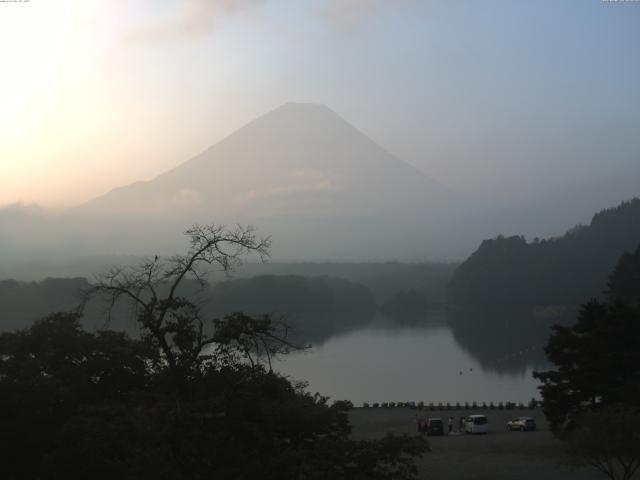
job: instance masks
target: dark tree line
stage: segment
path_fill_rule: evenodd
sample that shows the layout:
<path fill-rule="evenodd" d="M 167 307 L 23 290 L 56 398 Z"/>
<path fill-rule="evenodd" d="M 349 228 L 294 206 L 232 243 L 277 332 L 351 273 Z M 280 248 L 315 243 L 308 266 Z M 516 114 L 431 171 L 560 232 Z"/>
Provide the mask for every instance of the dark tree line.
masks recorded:
<path fill-rule="evenodd" d="M 84 278 L 47 278 L 39 282 L 21 282 L 14 280 L 0 280 L 0 304 L 2 308 L 0 314 L 0 331 L 7 331 L 25 327 L 32 324 L 34 320 L 42 318 L 51 312 L 73 310 L 78 303 L 79 299 L 77 293 L 81 289 L 86 288 L 90 283 Z"/>
<path fill-rule="evenodd" d="M 301 343 L 314 343 L 324 341 L 329 337 L 367 324 L 371 321 L 378 307 L 370 290 L 362 285 L 340 278 L 322 276 L 322 277 L 307 278 L 295 275 L 264 275 L 256 277 L 223 282 L 212 287 L 210 292 L 211 302 L 209 307 L 204 308 L 214 316 L 219 316 L 239 310 L 254 315 L 267 312 L 276 317 L 284 317 L 292 328 L 291 335 Z"/>
<path fill-rule="evenodd" d="M 550 305 L 579 305 L 587 298 L 600 296 L 605 286 L 605 280 L 622 254 L 635 248 L 640 240 L 640 199 L 636 198 L 617 207 L 596 213 L 589 226 L 577 226 L 561 237 L 527 242 L 522 236 L 502 237 L 485 241 L 455 272 L 449 286 L 448 295 L 450 303 L 459 306 L 488 306 L 492 307 Z"/>
<path fill-rule="evenodd" d="M 113 269 L 84 291 L 86 303 L 99 296 L 112 306 L 125 299 L 141 332 L 138 338 L 107 330 L 90 333 L 81 328 L 79 313 L 53 314 L 26 329 L 0 335 L 0 444 L 3 478 L 11 479 L 258 479 L 415 479 L 415 458 L 427 451 L 427 443 L 419 437 L 389 437 L 375 441 L 351 440 L 347 413 L 349 402 L 330 403 L 324 396 L 307 394 L 302 384 L 295 384 L 271 370 L 271 359 L 297 348 L 288 335 L 288 326 L 265 315 L 257 316 L 236 313 L 211 322 L 194 303 L 181 296 L 179 286 L 187 277 L 204 284 L 203 264 L 217 264 L 224 270 L 233 267 L 245 253 L 268 254 L 269 242 L 256 237 L 250 229 L 227 230 L 221 227 L 195 227 L 187 233 L 191 240 L 188 253 L 165 260 L 157 257 L 131 269 Z"/>
<path fill-rule="evenodd" d="M 428 299 L 423 295 L 415 291 L 403 291 L 395 295 L 384 303 L 381 307 L 381 311 L 386 315 L 400 322 L 425 320 L 429 307 Z"/>
<path fill-rule="evenodd" d="M 181 282 L 178 292 L 183 297 L 200 306 L 202 314 L 213 319 L 238 311 L 254 314 L 271 313 L 275 317 L 286 317 L 293 328 L 292 332 L 301 343 L 314 343 L 325 340 L 331 336 L 368 323 L 377 310 L 376 301 L 367 287 L 340 278 L 324 277 L 310 278 L 290 275 L 264 275 L 247 279 L 229 280 L 202 288 L 195 279 L 187 279 Z M 0 331 L 7 331 L 28 326 L 51 311 L 69 311 L 75 308 L 79 300 L 77 292 L 91 286 L 85 278 L 63 279 L 48 278 L 41 282 L 18 282 L 14 280 L 0 281 L 0 302 L 3 308 L 0 314 Z M 131 321 L 129 309 L 120 300 L 112 310 L 110 328 L 137 334 L 137 325 Z M 85 308 L 82 322 L 89 329 L 99 328 L 104 324 L 103 306 L 96 302 Z M 166 294 L 168 286 L 163 286 L 158 293 Z"/>
<path fill-rule="evenodd" d="M 542 383 L 540 390 L 544 400 L 543 408 L 552 430 L 564 443 L 574 463 L 591 465 L 613 480 L 618 479 L 631 480 L 640 470 L 640 246 L 633 252 L 622 256 L 609 280 L 606 301 L 591 300 L 582 306 L 575 324 L 570 326 L 554 326 L 546 351 L 548 358 L 555 366 L 553 370 L 533 373 Z"/>

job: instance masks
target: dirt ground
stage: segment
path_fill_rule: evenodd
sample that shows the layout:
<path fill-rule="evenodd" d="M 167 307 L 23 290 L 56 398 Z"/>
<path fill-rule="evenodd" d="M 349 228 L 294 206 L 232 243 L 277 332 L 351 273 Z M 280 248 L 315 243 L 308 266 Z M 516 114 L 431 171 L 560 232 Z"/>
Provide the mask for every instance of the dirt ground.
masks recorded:
<path fill-rule="evenodd" d="M 417 418 L 441 417 L 447 429 L 448 416 L 453 416 L 455 426 L 459 417 L 482 413 L 488 417 L 490 432 L 486 435 L 447 435 L 439 437 L 428 437 L 431 449 L 418 463 L 421 479 L 450 480 L 554 480 L 558 479 L 577 480 L 592 480 L 603 479 L 602 475 L 588 468 L 572 471 L 564 465 L 558 442 L 550 433 L 541 410 L 499 410 L 421 411 L 404 408 L 385 409 L 381 408 L 355 408 L 350 414 L 354 437 L 368 439 L 383 436 L 388 432 L 398 434 L 417 434 Z M 518 416 L 529 416 L 535 418 L 538 428 L 535 432 L 506 431 L 507 421 Z"/>

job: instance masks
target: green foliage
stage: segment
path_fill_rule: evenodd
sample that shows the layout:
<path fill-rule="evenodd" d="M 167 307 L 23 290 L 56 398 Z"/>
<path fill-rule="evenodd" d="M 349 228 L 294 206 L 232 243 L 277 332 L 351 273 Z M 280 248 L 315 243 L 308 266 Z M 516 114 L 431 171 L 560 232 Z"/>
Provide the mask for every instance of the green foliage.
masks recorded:
<path fill-rule="evenodd" d="M 234 272 L 234 277 L 250 279 L 247 284 L 231 281 L 223 272 L 211 271 L 211 286 L 202 292 L 193 279 L 186 279 L 181 283 L 180 294 L 195 303 L 206 294 L 208 298 L 217 297 L 216 301 L 203 306 L 203 311 L 210 316 L 220 316 L 237 311 L 253 314 L 273 313 L 288 316 L 305 343 L 320 341 L 333 334 L 335 327 L 355 325 L 368 321 L 376 305 L 404 291 L 415 291 L 429 299 L 430 303 L 442 304 L 445 300 L 445 288 L 455 270 L 456 264 L 386 262 L 382 263 L 274 263 L 251 262 L 243 265 Z M 77 290 L 89 287 L 89 281 L 84 278 L 48 278 L 40 282 L 0 281 L 0 302 L 3 306 L 0 316 L 0 332 L 28 326 L 53 311 L 71 311 L 78 303 Z M 130 319 L 129 310 L 118 304 L 110 317 L 110 328 L 137 333 Z M 101 328 L 104 324 L 103 306 L 91 304 L 84 310 L 83 323 L 88 329 Z M 74 272 L 103 267 L 105 260 L 101 258 L 99 263 L 82 260 L 73 267 Z M 131 257 L 115 257 L 109 261 L 134 263 L 142 259 Z M 319 289 L 329 292 L 329 304 L 323 303 L 327 296 L 313 294 Z M 30 270 L 28 275 L 38 275 Z"/>
<path fill-rule="evenodd" d="M 577 419 L 579 427 L 562 435 L 563 444 L 570 464 L 576 467 L 591 466 L 612 480 L 631 480 L 640 468 L 640 412 L 636 409 L 632 409 L 616 407 L 608 407 L 597 411 L 584 414 Z"/>
<path fill-rule="evenodd" d="M 409 291 L 405 292 L 401 292 L 397 294 L 382 305 L 381 310 L 386 314 L 397 320 L 405 320 L 424 319 L 427 313 L 428 307 L 428 302 L 426 296 L 414 291 Z"/>
<path fill-rule="evenodd" d="M 640 351 L 637 347 L 640 343 L 640 317 L 636 311 L 623 306 L 609 307 L 596 301 L 591 301 L 583 306 L 579 314 L 577 323 L 572 327 L 555 326 L 548 345 L 545 350 L 550 361 L 556 365 L 557 369 L 545 372 L 535 373 L 536 378 L 542 381 L 541 392 L 544 399 L 544 409 L 553 431 L 558 431 L 571 419 L 581 412 L 591 410 L 603 404 L 634 401 L 640 398 Z"/>
<path fill-rule="evenodd" d="M 640 312 L 633 294 L 640 271 L 640 248 L 633 254 L 625 254 L 609 279 L 608 304 L 593 300 L 582 306 L 576 324 L 572 326 L 554 326 L 546 351 L 548 359 L 556 365 L 556 369 L 544 372 L 537 372 L 533 375 L 542 381 L 541 392 L 544 399 L 544 410 L 553 431 L 558 432 L 568 423 L 584 412 L 596 410 L 604 406 L 622 404 L 640 407 Z"/>
<path fill-rule="evenodd" d="M 165 262 L 157 257 L 130 270 L 112 270 L 86 292 L 85 301 L 97 295 L 106 297 L 110 306 L 123 299 L 132 306 L 141 336 L 136 341 L 121 333 L 83 331 L 78 314 L 54 314 L 24 330 L 0 335 L 0 450 L 6 458 L 2 466 L 3 478 L 10 480 L 41 478 L 73 480 L 90 478 L 103 479 L 286 479 L 297 480 L 321 478 L 356 479 L 413 479 L 416 473 L 414 459 L 428 449 L 425 440 L 415 438 L 391 437 L 375 441 L 351 440 L 348 419 L 349 402 L 328 403 L 328 398 L 304 392 L 304 388 L 271 371 L 270 359 L 297 347 L 288 341 L 286 325 L 274 323 L 269 316 L 252 317 L 238 312 L 216 321 L 209 332 L 200 309 L 177 293 L 179 285 L 189 275 L 203 282 L 199 263 L 216 263 L 226 269 L 237 262 L 239 254 L 250 250 L 265 254 L 268 243 L 257 240 L 249 230 L 239 228 L 231 232 L 219 227 L 196 227 L 188 232 L 192 243 L 188 253 Z"/>
<path fill-rule="evenodd" d="M 254 318 L 240 312 L 236 312 L 221 319 L 214 320 L 214 334 L 212 339 L 215 345 L 212 356 L 226 365 L 236 364 L 243 360 L 248 360 L 251 366 L 255 367 L 261 358 L 266 358 L 269 366 L 269 371 L 272 371 L 272 361 L 276 356 L 286 354 L 299 348 L 287 340 L 289 326 L 283 322 L 274 322 L 270 316 L 264 315 Z"/>
<path fill-rule="evenodd" d="M 140 342 L 128 339 L 122 334 L 111 332 L 88 333 L 82 330 L 76 314 L 54 314 L 33 325 L 30 329 L 0 335 L 0 447 L 4 457 L 3 470 L 9 478 L 37 478 L 45 456 L 55 448 L 57 434 L 69 419 L 78 414 L 83 405 L 124 402 L 133 391 L 145 390 L 151 381 L 149 362 L 156 354 Z"/>
<path fill-rule="evenodd" d="M 201 309 L 201 315 L 212 318 L 221 318 L 238 310 L 257 317 L 267 312 L 274 317 L 284 317 L 292 328 L 290 334 L 303 343 L 320 342 L 333 335 L 369 323 L 378 308 L 369 288 L 347 280 L 325 276 L 312 278 L 290 275 L 265 275 L 252 278 L 220 282 L 215 285 L 202 287 L 193 277 L 181 281 L 177 294 L 192 303 L 199 304 L 204 297 L 208 300 Z M 48 279 L 40 283 L 0 282 L 0 298 L 3 302 L 3 310 L 0 314 L 0 325 L 11 327 L 26 326 L 50 312 L 73 310 L 78 305 L 78 290 L 91 288 L 86 279 Z M 130 321 L 130 311 L 121 298 L 111 309 L 109 324 L 110 328 L 137 333 L 136 325 Z M 104 306 L 93 301 L 84 311 L 83 324 L 90 328 L 104 325 Z M 167 294 L 168 285 L 158 285 L 157 295 Z"/>
<path fill-rule="evenodd" d="M 608 286 L 608 292 L 609 296 L 613 302 L 636 306 L 640 308 L 640 244 L 634 253 L 625 253 L 618 262 L 613 273 L 609 279 Z"/>
<path fill-rule="evenodd" d="M 363 285 L 371 291 L 378 302 L 383 301 L 401 292 L 414 290 L 426 296 L 434 303 L 445 303 L 445 288 L 458 264 L 451 263 L 437 263 L 421 262 L 417 263 L 383 262 L 361 262 L 357 263 L 341 262 L 337 263 L 329 262 L 315 262 L 311 263 L 299 262 L 290 263 L 270 262 L 266 264 L 254 263 L 247 263 L 237 270 L 238 275 L 245 278 L 268 276 L 323 277 L 344 279 L 353 283 Z M 219 282 L 228 280 L 221 275 L 212 277 Z"/>
<path fill-rule="evenodd" d="M 612 270 L 620 256 L 625 252 L 636 248 L 640 240 L 640 199 L 636 198 L 617 207 L 595 214 L 590 225 L 574 228 L 562 237 L 527 243 L 522 236 L 505 237 L 500 236 L 492 240 L 485 240 L 480 246 L 455 272 L 449 286 L 449 303 L 461 306 L 502 306 L 579 305 L 587 298 L 598 296 L 605 289 L 604 280 Z"/>
<path fill-rule="evenodd" d="M 290 334 L 299 341 L 309 342 L 321 341 L 334 334 L 368 323 L 372 318 L 377 309 L 375 299 L 368 288 L 348 280 L 323 276 L 310 278 L 291 275 L 264 275 L 251 278 L 223 282 L 212 287 L 210 294 L 212 301 L 208 313 L 217 317 L 240 311 L 256 316 L 267 312 L 274 316 L 286 318 L 291 328 Z"/>
<path fill-rule="evenodd" d="M 415 466 L 412 459 L 427 450 L 426 443 L 414 438 L 397 437 L 368 442 L 351 440 L 347 413 L 350 402 L 337 402 L 329 406 L 325 397 L 310 395 L 286 379 L 267 370 L 260 364 L 249 365 L 241 357 L 245 347 L 237 340 L 257 333 L 276 337 L 264 318 L 254 323 L 238 315 L 226 319 L 216 338 L 215 353 L 206 356 L 189 372 L 186 391 L 167 379 L 168 368 L 157 360 L 157 351 L 144 342 L 112 332 L 89 333 L 82 330 L 77 314 L 56 314 L 36 323 L 31 329 L 0 335 L 0 403 L 1 411 L 0 449 L 7 456 L 3 466 L 4 478 L 13 479 L 49 478 L 59 479 L 92 478 L 155 479 L 244 478 L 285 479 L 322 478 L 323 471 L 333 478 L 414 478 Z"/>
<path fill-rule="evenodd" d="M 71 278 L 61 279 L 47 278 L 40 282 L 19 282 L 15 280 L 0 280 L 0 303 L 3 307 L 0 313 L 0 330 L 7 331 L 28 326 L 38 319 L 42 318 L 51 312 L 72 310 L 78 303 L 77 293 L 79 289 L 88 287 L 88 281 L 84 278 Z"/>

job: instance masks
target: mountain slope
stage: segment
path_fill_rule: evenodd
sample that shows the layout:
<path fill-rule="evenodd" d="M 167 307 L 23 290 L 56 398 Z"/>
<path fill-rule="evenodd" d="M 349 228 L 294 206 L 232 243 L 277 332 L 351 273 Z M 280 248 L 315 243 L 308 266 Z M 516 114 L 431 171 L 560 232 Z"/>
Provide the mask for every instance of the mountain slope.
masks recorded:
<path fill-rule="evenodd" d="M 455 194 L 382 148 L 325 106 L 309 104 L 288 103 L 255 120 L 194 158 L 148 182 L 140 182 L 116 189 L 77 208 L 70 216 L 83 219 L 98 233 L 88 244 L 101 240 L 115 251 L 122 251 L 129 244 L 137 252 L 146 246 L 162 244 L 159 248 L 175 248 L 177 233 L 193 222 L 250 223 L 274 237 L 274 255 L 283 258 L 423 258 L 427 256 L 455 256 L 466 247 L 454 247 L 450 240 L 452 212 L 460 207 L 461 201 Z"/>
<path fill-rule="evenodd" d="M 116 189 L 84 205 L 81 209 L 95 212 L 122 214 L 123 210 L 130 213 L 181 212 L 187 208 L 232 215 L 268 216 L 277 208 L 283 207 L 287 213 L 312 206 L 315 212 L 325 212 L 329 206 L 352 207 L 364 204 L 384 208 L 409 200 L 451 195 L 446 189 L 414 168 L 391 155 L 326 107 L 321 105 L 288 103 L 252 122 L 196 157 L 148 182 L 140 182 Z M 380 190 L 393 190 L 393 196 L 381 199 Z M 303 200 L 303 205 L 292 202 Z"/>

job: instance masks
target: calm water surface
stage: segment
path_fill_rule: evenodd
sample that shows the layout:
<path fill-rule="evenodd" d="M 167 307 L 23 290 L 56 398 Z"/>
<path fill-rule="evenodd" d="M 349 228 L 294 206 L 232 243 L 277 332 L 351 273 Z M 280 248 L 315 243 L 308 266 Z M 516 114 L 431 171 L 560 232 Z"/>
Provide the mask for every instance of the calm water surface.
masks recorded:
<path fill-rule="evenodd" d="M 310 392 L 319 392 L 334 399 L 349 399 L 357 405 L 363 402 L 407 401 L 442 402 L 498 402 L 502 401 L 527 402 L 533 397 L 539 398 L 536 381 L 531 377 L 533 371 L 542 365 L 533 365 L 524 358 L 527 353 L 517 349 L 505 360 L 504 352 L 509 346 L 502 345 L 496 349 L 495 363 L 487 361 L 486 354 L 483 363 L 457 343 L 454 334 L 445 321 L 433 320 L 404 327 L 392 327 L 373 323 L 368 327 L 334 337 L 306 352 L 296 353 L 280 360 L 276 368 L 293 379 L 308 381 Z M 496 368 L 501 360 L 509 362 L 508 368 Z M 479 338 L 477 342 L 490 342 L 491 338 Z"/>

